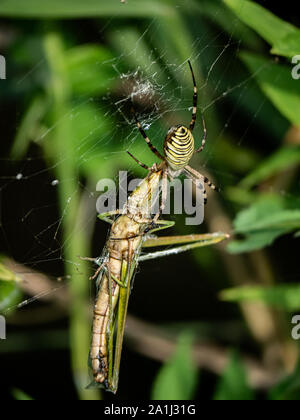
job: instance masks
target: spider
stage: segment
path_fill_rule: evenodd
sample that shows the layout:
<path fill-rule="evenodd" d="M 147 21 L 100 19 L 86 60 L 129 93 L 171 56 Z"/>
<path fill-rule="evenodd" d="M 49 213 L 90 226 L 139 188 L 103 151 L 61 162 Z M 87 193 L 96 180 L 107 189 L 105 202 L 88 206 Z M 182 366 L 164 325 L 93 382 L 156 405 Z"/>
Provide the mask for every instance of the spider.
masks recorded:
<path fill-rule="evenodd" d="M 202 117 L 204 134 L 200 147 L 195 150 L 195 141 L 192 133 L 195 126 L 197 115 L 198 92 L 194 72 L 190 60 L 188 60 L 189 67 L 191 72 L 194 87 L 193 102 L 192 119 L 188 128 L 184 125 L 177 125 L 170 128 L 164 140 L 164 156 L 153 146 L 149 138 L 145 132 L 135 113 L 134 109 L 132 109 L 136 124 L 139 130 L 152 152 L 162 161 L 158 166 L 155 163 L 151 168 L 141 162 L 128 151 L 127 152 L 140 166 L 149 171 L 159 170 L 162 171 L 162 198 L 159 212 L 155 217 L 154 221 L 157 221 L 162 211 L 164 210 L 167 197 L 167 181 L 169 176 L 171 180 L 183 173 L 197 185 L 197 181 L 202 181 L 215 191 L 220 191 L 209 179 L 188 165 L 192 156 L 197 153 L 202 152 L 205 146 L 207 137 L 207 131 L 204 117 Z M 207 193 L 204 188 L 204 203 L 207 204 Z"/>

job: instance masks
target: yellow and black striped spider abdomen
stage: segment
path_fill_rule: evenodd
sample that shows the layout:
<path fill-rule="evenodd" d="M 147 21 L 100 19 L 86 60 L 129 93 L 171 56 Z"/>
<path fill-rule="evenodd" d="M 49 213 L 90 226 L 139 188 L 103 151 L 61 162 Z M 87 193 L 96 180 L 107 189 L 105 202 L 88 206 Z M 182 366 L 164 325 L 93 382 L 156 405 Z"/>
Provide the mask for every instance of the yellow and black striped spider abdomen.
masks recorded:
<path fill-rule="evenodd" d="M 191 130 L 181 124 L 170 129 L 165 139 L 164 146 L 164 150 L 165 158 L 167 162 L 171 169 L 175 171 L 179 171 L 183 169 L 189 162 L 194 152 L 194 138 Z"/>

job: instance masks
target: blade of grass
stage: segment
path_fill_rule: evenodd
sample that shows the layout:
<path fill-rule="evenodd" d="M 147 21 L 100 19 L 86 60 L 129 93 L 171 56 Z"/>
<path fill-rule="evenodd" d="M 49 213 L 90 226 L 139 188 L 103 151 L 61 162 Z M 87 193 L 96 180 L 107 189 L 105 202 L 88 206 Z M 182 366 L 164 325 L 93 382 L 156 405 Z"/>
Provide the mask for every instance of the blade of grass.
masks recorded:
<path fill-rule="evenodd" d="M 241 55 L 241 59 L 255 77 L 260 87 L 265 94 L 280 112 L 293 124 L 300 126 L 300 85 L 297 80 L 294 80 L 291 75 L 291 69 L 282 65 L 255 54 L 243 52 Z"/>
<path fill-rule="evenodd" d="M 231 356 L 230 361 L 223 374 L 217 386 L 217 389 L 213 400 L 224 401 L 245 401 L 254 400 L 254 394 L 247 382 L 246 372 L 242 361 L 238 353 L 234 351 Z"/>
<path fill-rule="evenodd" d="M 152 393 L 152 400 L 189 400 L 193 398 L 197 383 L 197 370 L 195 365 L 192 360 L 192 356 L 191 351 L 192 347 L 193 337 L 191 333 L 184 333 L 179 337 L 178 346 L 176 352 L 173 356 L 161 369 L 154 383 Z"/>
<path fill-rule="evenodd" d="M 107 17 L 115 16 L 119 18 L 130 17 L 141 17 L 169 16 L 173 13 L 174 8 L 164 1 L 144 0 L 132 0 L 125 5 L 123 5 L 118 1 L 85 0 L 83 3 L 81 0 L 43 0 L 43 3 L 39 0 L 8 0 L 2 0 L 0 4 L 0 16 L 4 17 L 23 18 L 53 18 L 57 19 L 74 18 L 84 18 Z"/>
<path fill-rule="evenodd" d="M 62 223 L 64 249 L 64 258 L 66 262 L 66 272 L 72 279 L 70 287 L 71 298 L 70 319 L 70 342 L 74 380 L 81 399 L 98 399 L 99 393 L 93 390 L 84 390 L 89 381 L 87 373 L 87 358 L 89 350 L 90 334 L 90 321 L 88 315 L 88 305 L 89 291 L 88 272 L 86 264 L 80 264 L 80 273 L 74 263 L 79 255 L 89 255 L 89 245 L 84 229 L 78 224 L 79 217 L 80 197 L 77 178 L 75 150 L 72 146 L 71 125 L 71 119 L 61 117 L 68 114 L 71 93 L 66 73 L 66 67 L 64 49 L 60 36 L 51 32 L 44 40 L 45 53 L 50 70 L 49 93 L 53 101 L 53 110 L 52 121 L 56 126 L 51 138 L 51 143 L 46 146 L 46 155 L 56 161 L 56 177 L 65 181 L 59 184 L 59 195 Z"/>
<path fill-rule="evenodd" d="M 28 109 L 22 121 L 17 134 L 11 151 L 11 155 L 13 159 L 19 159 L 23 157 L 26 153 L 29 147 L 30 142 L 35 139 L 41 119 L 44 116 L 46 109 L 45 99 L 40 96 L 36 96 L 33 100 Z"/>
<path fill-rule="evenodd" d="M 293 56 L 293 49 L 299 39 L 299 32 L 295 26 L 281 19 L 263 7 L 251 1 L 243 0 L 224 0 L 227 6 L 247 25 L 258 33 L 269 43 L 275 48 L 271 51 L 277 54 L 281 54 L 287 56 Z M 287 43 L 291 45 L 290 50 L 287 46 Z"/>
<path fill-rule="evenodd" d="M 34 399 L 31 397 L 23 391 L 18 389 L 13 389 L 12 392 L 12 394 L 15 400 L 24 401 L 31 401 Z"/>

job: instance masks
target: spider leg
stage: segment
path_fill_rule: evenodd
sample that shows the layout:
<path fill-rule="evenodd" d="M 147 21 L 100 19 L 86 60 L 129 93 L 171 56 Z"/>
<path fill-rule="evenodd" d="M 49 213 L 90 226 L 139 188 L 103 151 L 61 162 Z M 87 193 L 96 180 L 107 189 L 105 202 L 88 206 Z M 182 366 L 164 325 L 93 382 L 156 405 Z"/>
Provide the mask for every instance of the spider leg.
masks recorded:
<path fill-rule="evenodd" d="M 143 168 L 149 171 L 150 170 L 152 169 L 150 168 L 146 165 L 144 164 L 136 158 L 128 151 L 127 150 L 128 155 L 133 159 L 134 159 L 137 164 Z"/>
<path fill-rule="evenodd" d="M 220 192 L 220 189 L 216 186 L 205 176 L 204 176 L 194 169 L 188 165 L 184 168 L 188 176 L 189 172 L 191 174 L 197 179 L 202 179 L 204 183 L 205 183 L 212 189 L 218 192 Z"/>
<path fill-rule="evenodd" d="M 200 148 L 196 149 L 194 153 L 197 153 L 202 152 L 205 146 L 207 138 L 207 130 L 205 120 L 203 115 L 202 117 L 203 125 L 203 129 L 204 133 Z"/>
<path fill-rule="evenodd" d="M 190 131 L 193 131 L 196 122 L 197 114 L 198 93 L 195 77 L 193 69 L 190 60 L 188 60 L 188 62 L 191 72 L 194 86 L 193 103 L 192 119 L 190 125 Z M 207 131 L 204 117 L 202 116 L 204 135 L 201 143 L 201 147 L 195 150 L 195 154 L 200 152 L 204 149 L 207 137 Z"/>
<path fill-rule="evenodd" d="M 195 76 L 194 73 L 190 60 L 188 60 L 188 62 L 192 76 L 194 88 L 193 99 L 193 104 L 192 119 L 190 123 L 190 131 L 193 131 L 196 121 L 197 113 L 198 94 L 198 93 Z"/>
<path fill-rule="evenodd" d="M 204 181 L 204 177 L 201 177 L 201 178 L 193 176 L 190 172 L 185 171 L 186 176 L 193 181 L 193 182 L 196 187 L 200 189 L 199 186 L 199 181 Z M 207 192 L 205 188 L 203 188 L 202 192 L 204 204 L 206 205 L 208 201 L 208 199 Z"/>
<path fill-rule="evenodd" d="M 137 126 L 141 134 L 144 138 L 150 149 L 160 160 L 164 160 L 163 156 L 160 153 L 152 144 L 149 138 L 142 127 L 136 115 L 134 108 L 132 108 L 132 110 L 135 120 Z"/>
<path fill-rule="evenodd" d="M 206 177 L 204 177 L 204 182 L 213 190 L 217 192 L 220 192 L 220 188 L 215 185 Z"/>
<path fill-rule="evenodd" d="M 203 194 L 204 204 L 206 205 L 208 201 L 208 198 L 206 189 L 204 189 Z"/>

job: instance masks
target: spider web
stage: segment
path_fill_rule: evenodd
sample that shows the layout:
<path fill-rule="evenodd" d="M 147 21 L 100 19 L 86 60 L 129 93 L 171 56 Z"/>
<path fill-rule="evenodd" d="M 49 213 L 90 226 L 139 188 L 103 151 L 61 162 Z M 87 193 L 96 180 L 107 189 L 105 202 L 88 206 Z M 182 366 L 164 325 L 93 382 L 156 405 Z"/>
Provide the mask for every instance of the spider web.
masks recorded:
<path fill-rule="evenodd" d="M 200 105 L 198 109 L 207 117 L 208 139 L 204 154 L 195 161 L 196 169 L 209 171 L 213 176 L 225 179 L 233 185 L 238 181 L 232 173 L 218 171 L 211 163 L 222 137 L 232 130 L 249 91 L 255 83 L 254 76 L 245 75 L 236 79 L 230 76 L 238 66 L 241 41 L 236 36 L 234 22 L 231 35 L 219 29 L 214 36 L 195 37 L 185 59 L 177 62 L 170 61 L 168 57 L 168 45 L 162 53 L 155 48 L 141 53 L 146 42 L 151 45 L 160 24 L 154 19 L 147 26 L 135 43 L 135 48 L 128 51 L 124 46 L 124 51 L 104 63 L 93 64 L 109 68 L 112 74 L 111 86 L 102 97 L 78 98 L 72 109 L 53 124 L 44 128 L 42 133 L 35 139 L 22 161 L 6 157 L 1 159 L 0 194 L 0 231 L 3 253 L 13 260 L 12 267 L 16 264 L 21 264 L 20 277 L 35 272 L 45 273 L 56 284 L 41 290 L 16 306 L 19 308 L 52 294 L 68 285 L 73 278 L 66 274 L 66 265 L 73 265 L 81 276 L 79 259 L 69 261 L 64 257 L 72 239 L 82 230 L 89 230 L 91 243 L 97 217 L 96 208 L 96 182 L 88 184 L 80 169 L 92 159 L 111 164 L 128 150 L 135 154 L 141 161 L 151 166 L 153 161 L 135 125 L 130 110 L 130 104 L 133 100 L 139 120 L 156 147 L 161 151 L 162 143 L 169 126 L 180 123 L 188 124 L 191 118 L 193 86 L 187 60 L 192 61 L 196 75 Z M 59 190 L 69 179 L 57 178 L 57 169 L 63 166 L 71 157 L 67 155 L 53 162 L 47 160 L 40 145 L 49 140 L 55 129 L 67 119 L 76 119 L 80 113 L 84 104 L 93 104 L 101 116 L 113 122 L 104 134 L 101 129 L 102 123 L 96 113 L 92 130 L 80 138 L 76 145 L 77 161 L 77 177 L 73 179 L 74 191 L 63 199 L 63 210 L 59 211 L 58 200 Z M 62 228 L 69 213 L 73 198 L 78 194 L 85 197 L 85 205 L 89 207 L 84 221 L 74 229 L 72 236 L 63 237 Z M 241 128 L 238 146 L 242 145 L 255 124 L 260 112 L 266 103 L 263 97 L 260 106 Z M 118 31 L 114 19 L 107 19 L 99 33 Z M 220 114 L 221 126 L 217 128 L 210 126 L 210 113 L 217 109 Z M 41 63 L 37 63 L 29 72 L 21 76 L 19 82 L 22 86 L 31 74 L 39 72 Z M 203 133 L 199 111 L 194 139 L 200 143 Z M 118 168 L 130 172 L 133 177 L 136 172 L 136 163 L 128 158 L 126 167 Z M 146 72 L 142 65 L 131 66 L 127 63 L 143 63 L 144 60 L 150 63 Z M 104 226 L 101 232 L 102 236 L 101 243 L 105 243 L 108 226 Z M 93 251 L 101 255 L 100 245 Z M 119 178 L 115 170 L 115 182 Z M 132 69 L 124 71 L 126 66 Z M 15 309 L 15 304 L 8 311 Z"/>

